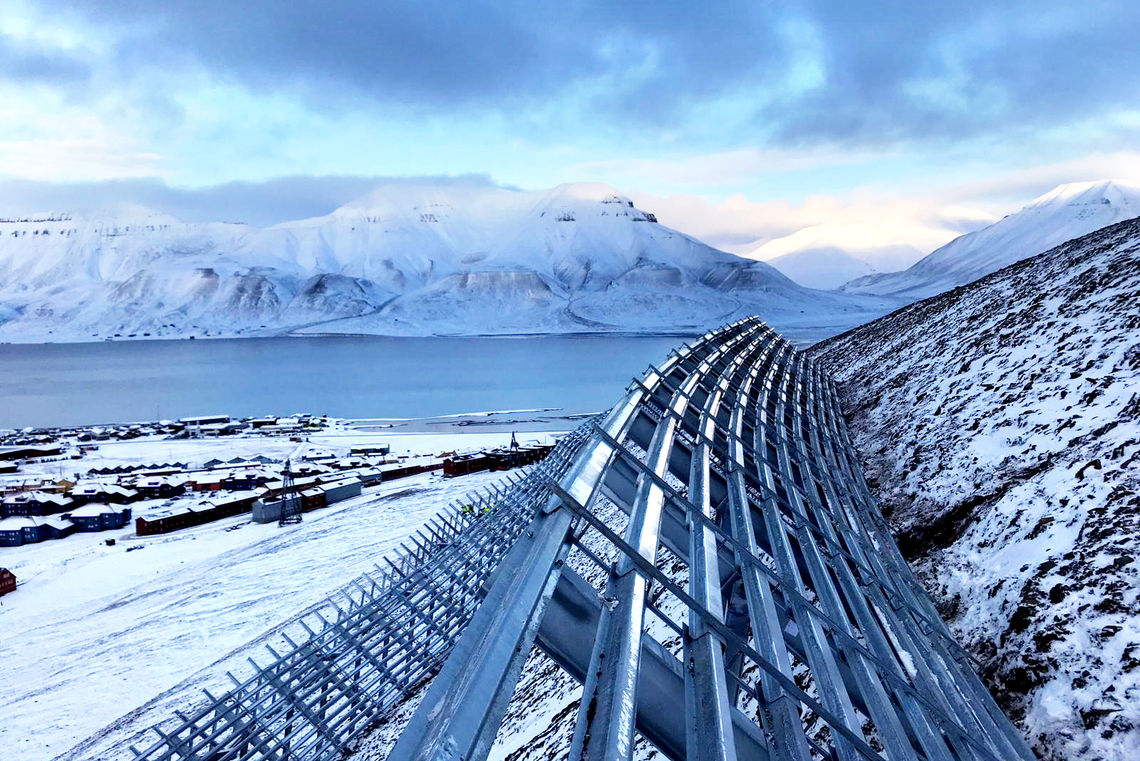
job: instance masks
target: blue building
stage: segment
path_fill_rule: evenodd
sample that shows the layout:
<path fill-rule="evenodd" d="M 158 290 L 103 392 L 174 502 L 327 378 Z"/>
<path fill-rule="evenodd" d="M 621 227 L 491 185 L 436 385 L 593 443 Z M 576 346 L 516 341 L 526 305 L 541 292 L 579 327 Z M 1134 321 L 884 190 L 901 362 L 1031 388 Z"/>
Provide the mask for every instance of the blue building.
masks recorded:
<path fill-rule="evenodd" d="M 0 546 L 20 546 L 25 544 L 38 542 L 47 537 L 43 524 L 35 518 L 24 516 L 6 518 L 0 521 Z"/>
<path fill-rule="evenodd" d="M 131 508 L 101 504 L 88 504 L 72 511 L 68 517 L 76 526 L 78 531 L 99 531 L 120 528 L 126 525 L 131 519 Z"/>

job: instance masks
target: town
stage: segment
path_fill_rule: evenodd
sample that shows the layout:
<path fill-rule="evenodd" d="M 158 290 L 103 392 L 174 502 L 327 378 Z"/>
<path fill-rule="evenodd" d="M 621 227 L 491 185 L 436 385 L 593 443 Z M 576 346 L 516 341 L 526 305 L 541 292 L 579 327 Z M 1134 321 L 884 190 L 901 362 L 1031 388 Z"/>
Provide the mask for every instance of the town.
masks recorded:
<path fill-rule="evenodd" d="M 290 508 L 302 514 L 355 497 L 380 484 L 426 472 L 452 478 L 482 471 L 502 471 L 538 462 L 548 454 L 554 443 L 518 442 L 512 432 L 510 445 L 428 452 L 393 452 L 391 445 L 373 435 L 358 435 L 345 421 L 312 416 L 237 418 L 215 414 L 157 422 L 0 432 L 0 549 L 66 538 L 75 533 L 129 529 L 125 539 L 163 534 L 245 514 L 256 523 L 278 522 Z M 0 569 L 0 595 L 16 590 L 18 581 L 10 569 Z M 164 451 L 180 456 L 142 458 L 137 456 Z M 108 451 L 127 443 L 135 445 L 125 452 Z M 446 441 L 471 439 L 458 434 Z"/>

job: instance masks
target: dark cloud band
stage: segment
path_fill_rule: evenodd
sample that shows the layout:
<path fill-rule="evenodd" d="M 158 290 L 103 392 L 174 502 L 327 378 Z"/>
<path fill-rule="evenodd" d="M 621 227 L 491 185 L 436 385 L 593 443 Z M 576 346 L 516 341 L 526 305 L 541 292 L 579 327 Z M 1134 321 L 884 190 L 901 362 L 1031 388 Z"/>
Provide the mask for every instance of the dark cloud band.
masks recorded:
<path fill-rule="evenodd" d="M 692 133 L 720 130 L 722 139 L 784 145 L 829 143 L 876 144 L 970 136 L 1023 127 L 1049 127 L 1091 114 L 1133 107 L 1140 93 L 1140 48 L 1130 36 L 1140 25 L 1140 4 L 1126 0 L 1091 0 L 1081 3 L 943 1 L 937 3 L 804 0 L 788 4 L 729 1 L 702 5 L 689 2 L 465 2 L 264 0 L 164 3 L 161 11 L 140 12 L 138 3 L 119 0 L 41 0 L 98 29 L 114 30 L 113 60 L 102 62 L 124 81 L 140 73 L 173 72 L 184 66 L 202 67 L 216 77 L 255 90 L 295 92 L 303 97 L 367 103 L 408 112 L 456 115 L 491 111 L 562 124 L 600 123 L 610 131 L 653 139 L 687 128 Z M 0 70 L 15 79 L 83 76 L 77 62 L 27 54 L 9 55 L 0 46 Z M 728 97 L 734 119 L 709 125 L 701 116 Z"/>

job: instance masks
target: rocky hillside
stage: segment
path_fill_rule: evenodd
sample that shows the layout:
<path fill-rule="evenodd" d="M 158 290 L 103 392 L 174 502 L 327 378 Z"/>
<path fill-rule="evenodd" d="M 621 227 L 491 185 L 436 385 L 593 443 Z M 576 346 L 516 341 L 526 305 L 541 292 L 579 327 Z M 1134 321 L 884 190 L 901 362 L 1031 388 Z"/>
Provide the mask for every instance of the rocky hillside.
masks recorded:
<path fill-rule="evenodd" d="M 1140 219 L 1109 226 L 936 297 L 922 301 L 814 347 L 813 352 L 830 366 L 840 384 L 844 408 L 869 477 L 902 547 L 962 642 L 985 663 L 983 676 L 1043 758 L 1119 761 L 1140 758 L 1140 316 Z"/>

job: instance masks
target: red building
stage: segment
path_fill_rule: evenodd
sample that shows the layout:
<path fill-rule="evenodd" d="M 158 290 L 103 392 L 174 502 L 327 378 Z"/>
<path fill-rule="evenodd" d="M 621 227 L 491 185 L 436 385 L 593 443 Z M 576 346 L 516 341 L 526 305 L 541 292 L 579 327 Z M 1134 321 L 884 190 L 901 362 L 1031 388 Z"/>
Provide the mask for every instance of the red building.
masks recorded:
<path fill-rule="evenodd" d="M 0 568 L 0 596 L 16 590 L 17 582 L 15 575 L 9 570 L 5 568 Z"/>

